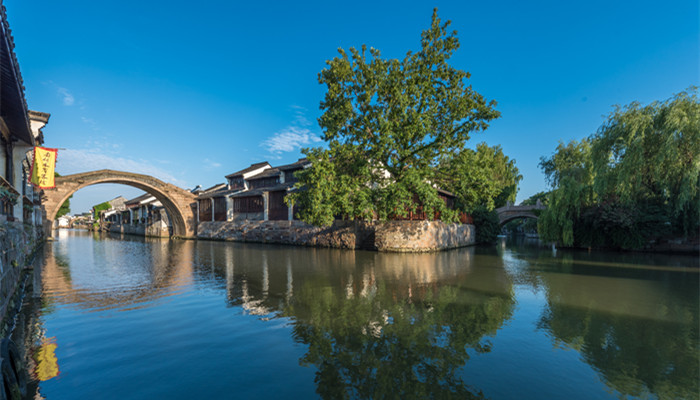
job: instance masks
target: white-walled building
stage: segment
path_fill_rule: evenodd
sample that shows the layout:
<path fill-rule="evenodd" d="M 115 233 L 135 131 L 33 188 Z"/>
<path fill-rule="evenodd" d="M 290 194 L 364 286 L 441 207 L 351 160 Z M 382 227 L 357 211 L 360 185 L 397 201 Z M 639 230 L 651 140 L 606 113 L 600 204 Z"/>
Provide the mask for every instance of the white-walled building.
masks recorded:
<path fill-rule="evenodd" d="M 0 151 L 0 221 L 20 222 L 33 225 L 40 225 L 44 222 L 41 212 L 40 192 L 35 190 L 28 182 L 31 171 L 33 147 L 44 143 L 42 129 L 49 120 L 50 114 L 29 110 L 24 94 L 24 86 L 14 49 L 14 45 L 3 6 L 0 10 Z"/>

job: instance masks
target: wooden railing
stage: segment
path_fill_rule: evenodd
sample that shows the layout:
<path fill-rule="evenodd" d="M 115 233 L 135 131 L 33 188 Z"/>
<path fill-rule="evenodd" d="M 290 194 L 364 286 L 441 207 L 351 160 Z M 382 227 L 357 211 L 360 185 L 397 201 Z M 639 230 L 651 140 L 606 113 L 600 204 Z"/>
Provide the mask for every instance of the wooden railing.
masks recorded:
<path fill-rule="evenodd" d="M 0 215 L 6 216 L 7 220 L 12 221 L 14 220 L 14 205 L 15 201 L 11 201 L 11 200 L 5 197 L 0 197 Z M 19 199 L 20 194 L 7 180 L 0 176 L 0 187 L 1 187 L 13 194 Z"/>

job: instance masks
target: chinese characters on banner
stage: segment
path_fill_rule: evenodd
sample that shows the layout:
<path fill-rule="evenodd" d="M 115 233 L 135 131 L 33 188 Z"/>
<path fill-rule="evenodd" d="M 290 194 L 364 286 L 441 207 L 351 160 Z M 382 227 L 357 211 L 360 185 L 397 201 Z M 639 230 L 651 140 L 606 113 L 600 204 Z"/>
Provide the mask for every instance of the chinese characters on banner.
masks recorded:
<path fill-rule="evenodd" d="M 38 147 L 34 147 L 34 154 L 32 166 L 30 182 L 40 189 L 49 189 L 55 187 L 54 177 L 56 160 L 57 158 L 57 149 L 45 148 L 36 146 Z"/>

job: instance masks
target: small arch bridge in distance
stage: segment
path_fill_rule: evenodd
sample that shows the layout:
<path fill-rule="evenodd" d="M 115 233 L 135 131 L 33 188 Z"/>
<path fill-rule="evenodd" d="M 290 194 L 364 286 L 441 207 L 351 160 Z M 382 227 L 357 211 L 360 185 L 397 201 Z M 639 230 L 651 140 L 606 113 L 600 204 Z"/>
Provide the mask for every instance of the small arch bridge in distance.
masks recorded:
<path fill-rule="evenodd" d="M 147 175 L 106 169 L 63 176 L 55 178 L 56 187 L 52 189 L 45 189 L 42 197 L 46 219 L 45 226 L 46 236 L 50 238 L 53 222 L 60 207 L 70 196 L 83 187 L 104 183 L 122 184 L 138 188 L 152 195 L 162 203 L 167 212 L 173 227 L 173 237 L 180 238 L 195 238 L 196 222 L 194 208 L 195 204 L 195 195 L 186 190 Z"/>
<path fill-rule="evenodd" d="M 515 219 L 524 218 L 529 218 L 538 219 L 538 215 L 537 210 L 543 210 L 547 208 L 538 200 L 535 205 L 514 205 L 509 202 L 506 206 L 495 209 L 498 214 L 500 226 Z"/>

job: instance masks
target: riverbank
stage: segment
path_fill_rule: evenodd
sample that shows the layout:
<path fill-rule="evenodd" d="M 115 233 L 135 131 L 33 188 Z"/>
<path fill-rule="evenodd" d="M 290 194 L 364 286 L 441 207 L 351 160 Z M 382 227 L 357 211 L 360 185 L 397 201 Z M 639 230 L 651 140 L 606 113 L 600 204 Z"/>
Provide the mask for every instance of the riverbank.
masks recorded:
<path fill-rule="evenodd" d="M 16 344 L 17 358 L 13 359 L 12 350 L 2 350 L 9 352 L 10 356 L 12 373 L 27 376 L 30 359 L 31 335 L 26 335 L 26 329 L 30 328 L 35 324 L 28 324 L 26 319 L 22 317 L 22 310 L 27 295 L 32 292 L 35 284 L 40 282 L 40 272 L 36 273 L 33 267 L 36 261 L 36 255 L 44 243 L 43 229 L 34 226 L 17 222 L 5 222 L 0 225 L 0 298 L 0 339 L 10 339 Z M 24 393 L 26 381 L 19 380 L 20 387 L 14 387 L 12 391 L 19 389 L 20 393 Z M 36 392 L 37 383 L 31 383 L 32 391 Z M 0 393 L 0 398 L 5 399 L 6 393 Z M 7 352 L 1 358 L 8 358 Z M 4 381 L 8 376 L 0 377 Z M 7 373 L 6 369 L 0 375 Z"/>
<path fill-rule="evenodd" d="M 658 254 L 681 255 L 691 255 L 700 256 L 700 239 L 694 238 L 692 239 L 670 239 L 655 241 L 642 248 L 632 249 L 626 249 L 599 247 L 565 246 L 557 246 L 557 248 L 579 250 L 615 252 L 626 253 L 643 253 Z"/>
<path fill-rule="evenodd" d="M 284 244 L 345 249 L 375 250 L 382 252 L 430 252 L 475 245 L 475 226 L 468 224 L 445 223 L 441 221 L 387 221 L 383 222 L 343 221 L 338 220 L 329 227 L 318 227 L 299 221 L 247 221 L 243 222 L 225 221 L 199 222 L 196 238 L 200 239 L 242 242 Z"/>
<path fill-rule="evenodd" d="M 358 392 L 377 399 L 394 392 L 399 396 L 445 397 L 474 392 L 493 400 L 520 398 L 566 398 L 571 400 L 663 397 L 697 398 L 698 272 L 696 257 L 606 252 L 556 251 L 527 239 L 517 243 L 505 239 L 497 246 L 474 246 L 442 252 L 411 254 L 339 250 L 314 247 L 265 245 L 206 240 L 163 240 L 63 230 L 37 256 L 42 279 L 31 296 L 30 285 L 12 339 L 34 356 L 33 394 L 49 399 L 79 399 L 228 398 L 232 392 L 243 398 L 317 398 L 326 393 L 353 398 Z M 28 343 L 19 338 L 21 325 L 30 327 L 24 333 Z"/>
<path fill-rule="evenodd" d="M 19 288 L 23 273 L 31 262 L 36 251 L 43 244 L 44 239 L 42 230 L 33 226 L 16 222 L 5 222 L 0 225 L 0 277 L 0 337 L 5 337 L 9 330 L 10 325 L 9 321 L 13 316 L 13 311 L 18 304 Z"/>

